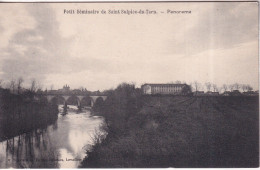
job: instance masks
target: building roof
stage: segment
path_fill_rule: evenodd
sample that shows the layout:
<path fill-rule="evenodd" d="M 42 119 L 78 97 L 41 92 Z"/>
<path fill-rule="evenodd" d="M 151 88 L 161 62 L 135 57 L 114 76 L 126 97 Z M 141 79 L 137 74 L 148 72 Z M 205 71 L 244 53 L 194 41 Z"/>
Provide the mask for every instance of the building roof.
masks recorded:
<path fill-rule="evenodd" d="M 143 86 L 148 85 L 153 86 L 157 86 L 170 87 L 174 87 L 178 86 L 183 87 L 181 86 L 185 86 L 188 84 L 146 84 L 148 83 L 141 85 Z"/>

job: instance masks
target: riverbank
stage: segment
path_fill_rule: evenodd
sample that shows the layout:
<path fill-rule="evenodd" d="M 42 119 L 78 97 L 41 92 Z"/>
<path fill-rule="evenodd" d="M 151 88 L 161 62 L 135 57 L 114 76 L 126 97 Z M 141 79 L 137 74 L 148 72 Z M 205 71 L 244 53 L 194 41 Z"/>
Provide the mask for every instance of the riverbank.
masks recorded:
<path fill-rule="evenodd" d="M 0 142 L 0 169 L 3 168 L 77 168 L 80 164 L 83 159 L 86 155 L 85 150 L 86 146 L 91 145 L 92 141 L 91 139 L 95 132 L 99 131 L 99 127 L 103 121 L 103 117 L 91 116 L 91 115 L 89 110 L 83 109 L 79 114 L 77 106 L 68 105 L 69 108 L 66 115 L 62 115 L 63 111 L 63 105 L 58 105 L 59 111 L 57 122 L 56 120 L 54 124 L 47 126 L 47 128 L 39 128 L 27 133 L 22 134 L 15 137 L 11 139 Z"/>
<path fill-rule="evenodd" d="M 92 148 L 87 151 L 87 156 L 82 162 L 81 167 L 88 168 L 118 168 L 129 167 L 133 168 L 152 167 L 237 167 L 258 167 L 259 141 L 259 135 L 258 124 L 259 118 L 258 97 L 249 97 L 245 96 L 231 97 L 221 96 L 215 97 L 161 96 L 142 96 L 139 89 L 135 89 L 133 85 L 121 84 L 117 89 L 108 92 L 108 97 L 106 101 L 99 106 L 95 106 L 93 109 L 97 114 L 103 116 L 106 124 L 105 129 L 108 134 L 105 138 L 100 137 Z"/>
<path fill-rule="evenodd" d="M 37 101 L 24 95 L 20 95 L 12 94 L 6 90 L 1 90 L 0 93 L 0 142 L 7 139 L 17 136 L 21 134 L 27 133 L 39 128 L 45 128 L 49 125 L 54 123 L 57 119 L 58 115 L 58 106 L 54 104 L 49 104 L 43 101 Z"/>

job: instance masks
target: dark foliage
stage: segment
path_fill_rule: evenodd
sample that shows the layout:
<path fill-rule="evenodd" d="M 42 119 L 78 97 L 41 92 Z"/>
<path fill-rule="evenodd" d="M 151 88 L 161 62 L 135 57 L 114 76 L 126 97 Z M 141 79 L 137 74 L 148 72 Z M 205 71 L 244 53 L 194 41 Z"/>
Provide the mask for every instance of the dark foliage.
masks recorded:
<path fill-rule="evenodd" d="M 104 103 L 95 106 L 94 111 L 105 118 L 106 122 L 106 130 L 108 134 L 106 138 L 101 138 L 91 149 L 87 151 L 87 156 L 82 163 L 81 167 L 167 167 L 258 167 L 259 149 L 258 145 L 259 137 L 258 123 L 259 119 L 258 97 L 240 96 L 195 97 L 189 96 L 142 96 L 139 90 L 132 85 L 126 84 L 121 84 L 117 89 L 108 92 L 108 98 Z"/>
<path fill-rule="evenodd" d="M 54 123 L 57 119 L 58 115 L 58 106 L 55 104 L 50 105 L 44 100 L 34 100 L 32 96 L 36 95 L 31 92 L 27 92 L 23 94 L 15 95 L 17 94 L 10 94 L 9 90 L 1 89 L 0 92 L 0 141 L 2 141 L 24 133 L 28 133 L 38 128 L 46 128 L 50 124 Z"/>

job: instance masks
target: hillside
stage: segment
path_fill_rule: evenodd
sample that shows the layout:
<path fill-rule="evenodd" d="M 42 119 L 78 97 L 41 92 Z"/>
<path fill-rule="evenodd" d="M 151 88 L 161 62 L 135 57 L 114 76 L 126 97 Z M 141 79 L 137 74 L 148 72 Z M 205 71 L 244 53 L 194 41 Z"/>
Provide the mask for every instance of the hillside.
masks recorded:
<path fill-rule="evenodd" d="M 133 95 L 129 94 L 128 97 L 120 98 L 116 94 L 104 103 L 99 113 L 106 118 L 108 135 L 105 139 L 101 139 L 88 153 L 88 157 L 82 162 L 82 167 L 258 167 L 258 133 L 259 120 L 258 113 L 258 97 L 248 97 L 244 96 L 236 97 L 204 97 L 164 96 L 149 96 Z M 136 107 L 136 112 L 132 112 L 127 109 L 129 104 Z M 120 105 L 120 111 L 123 116 L 119 117 L 115 105 Z M 112 106 L 113 109 L 109 110 Z"/>

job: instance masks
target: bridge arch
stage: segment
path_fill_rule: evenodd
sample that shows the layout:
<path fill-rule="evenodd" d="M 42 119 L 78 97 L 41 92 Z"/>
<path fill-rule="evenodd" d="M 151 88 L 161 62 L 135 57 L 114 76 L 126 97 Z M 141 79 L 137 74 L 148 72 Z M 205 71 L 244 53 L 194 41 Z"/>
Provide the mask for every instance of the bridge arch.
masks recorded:
<path fill-rule="evenodd" d="M 92 106 L 92 102 L 93 102 L 92 98 L 89 96 L 85 96 L 81 99 L 80 103 L 81 101 L 82 106 Z"/>
<path fill-rule="evenodd" d="M 76 95 L 72 95 L 68 97 L 66 102 L 67 102 L 68 105 L 78 105 L 79 101 L 79 99 Z"/>
<path fill-rule="evenodd" d="M 107 96 L 93 96 L 69 95 L 46 95 L 46 98 L 48 102 L 56 102 L 58 104 L 65 104 L 66 101 L 67 103 L 68 104 L 77 105 L 81 104 L 79 105 L 83 104 L 83 106 L 89 106 L 93 107 L 96 102 L 100 102 L 98 103 L 104 102 L 107 98 Z"/>
<path fill-rule="evenodd" d="M 102 97 L 98 97 L 95 102 L 94 104 L 101 105 L 104 103 L 104 99 Z"/>
<path fill-rule="evenodd" d="M 55 96 L 51 99 L 51 103 L 64 104 L 66 100 L 65 99 L 64 97 L 60 96 Z"/>
<path fill-rule="evenodd" d="M 92 108 L 98 100 L 99 104 L 100 103 L 105 101 L 107 97 L 108 96 L 89 96 L 91 97 L 93 102 L 92 103 Z"/>

